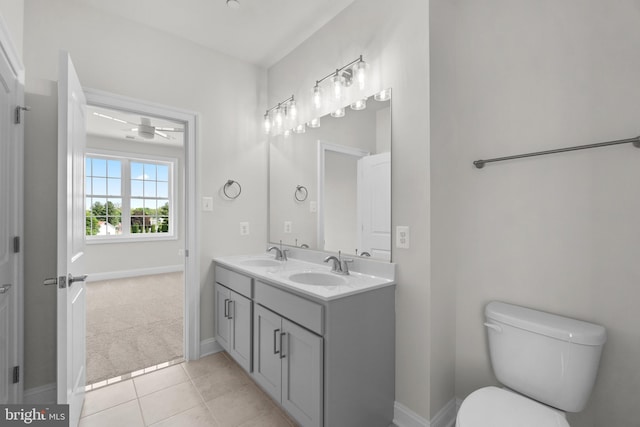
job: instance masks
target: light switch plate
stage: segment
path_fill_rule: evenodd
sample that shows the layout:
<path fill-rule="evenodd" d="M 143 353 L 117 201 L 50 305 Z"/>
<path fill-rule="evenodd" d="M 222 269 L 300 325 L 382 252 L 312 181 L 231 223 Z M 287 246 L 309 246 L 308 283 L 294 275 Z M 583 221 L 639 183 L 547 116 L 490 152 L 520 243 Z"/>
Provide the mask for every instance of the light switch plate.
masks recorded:
<path fill-rule="evenodd" d="M 408 249 L 410 246 L 410 230 L 408 226 L 396 226 L 396 247 L 401 248 Z"/>
<path fill-rule="evenodd" d="M 287 234 L 291 234 L 292 232 L 292 222 L 290 221 L 284 221 L 284 233 Z"/>
<path fill-rule="evenodd" d="M 213 211 L 213 198 L 211 197 L 205 196 L 207 197 L 202 197 L 202 210 L 205 211 Z"/>
<path fill-rule="evenodd" d="M 250 234 L 250 231 L 249 222 L 240 222 L 240 234 L 241 236 L 245 236 Z"/>

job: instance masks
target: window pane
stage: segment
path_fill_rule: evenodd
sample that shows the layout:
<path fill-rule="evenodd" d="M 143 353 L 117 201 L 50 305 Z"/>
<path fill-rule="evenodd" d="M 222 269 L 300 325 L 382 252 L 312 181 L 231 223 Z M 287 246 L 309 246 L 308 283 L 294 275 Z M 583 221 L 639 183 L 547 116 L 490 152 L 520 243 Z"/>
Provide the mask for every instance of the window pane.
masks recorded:
<path fill-rule="evenodd" d="M 86 157 L 85 160 L 85 175 L 88 176 L 92 175 L 91 170 L 91 160 L 93 160 L 89 157 Z"/>
<path fill-rule="evenodd" d="M 169 167 L 165 165 L 157 165 L 157 180 L 159 181 L 163 181 L 168 182 L 168 177 Z"/>
<path fill-rule="evenodd" d="M 158 211 L 158 215 L 161 216 L 169 216 L 169 201 L 167 200 L 160 199 L 157 201 Z"/>
<path fill-rule="evenodd" d="M 157 197 L 162 197 L 166 198 L 169 196 L 168 191 L 168 182 L 158 182 L 157 185 Z"/>
<path fill-rule="evenodd" d="M 134 215 L 142 215 L 142 209 L 144 206 L 144 200 L 142 199 L 131 199 L 131 214 Z M 140 209 L 140 213 L 136 213 L 135 211 L 137 210 Z"/>
<path fill-rule="evenodd" d="M 144 177 L 143 168 L 143 164 L 141 163 L 135 162 L 131 162 L 131 178 L 134 179 L 143 179 Z"/>
<path fill-rule="evenodd" d="M 156 197 L 156 182 L 154 181 L 145 181 L 144 184 L 144 196 L 147 197 Z"/>
<path fill-rule="evenodd" d="M 158 218 L 158 220 L 159 225 L 158 228 L 158 232 L 167 233 L 169 230 L 169 221 L 168 217 L 162 217 Z"/>
<path fill-rule="evenodd" d="M 121 161 L 117 160 L 108 160 L 108 176 L 111 178 L 120 178 L 121 176 Z"/>
<path fill-rule="evenodd" d="M 157 178 L 156 169 L 156 165 L 154 164 L 144 164 L 144 172 L 145 180 L 156 180 Z"/>
<path fill-rule="evenodd" d="M 102 159 L 98 159 L 94 158 L 93 160 L 92 158 L 92 176 L 106 177 L 107 176 L 106 165 L 106 160 Z"/>
<path fill-rule="evenodd" d="M 134 197 L 140 197 L 144 196 L 143 189 L 143 181 L 139 180 L 132 180 L 131 183 L 131 195 Z"/>
<path fill-rule="evenodd" d="M 92 188 L 91 186 L 92 178 L 88 177 L 85 180 L 85 195 L 88 194 L 92 194 Z"/>
<path fill-rule="evenodd" d="M 143 226 L 144 222 L 144 221 L 143 217 L 137 216 L 132 216 L 131 219 L 131 233 L 135 234 L 144 232 Z"/>
<path fill-rule="evenodd" d="M 109 178 L 107 181 L 108 187 L 108 191 L 107 195 L 116 196 L 120 196 L 121 194 L 121 179 L 117 179 Z"/>
<path fill-rule="evenodd" d="M 145 199 L 144 202 L 145 211 L 145 215 L 150 215 L 155 216 L 156 212 L 156 201 L 155 199 L 151 200 Z"/>
<path fill-rule="evenodd" d="M 106 183 L 106 178 L 93 178 L 92 181 L 93 181 L 92 186 L 92 193 L 90 194 L 99 195 L 105 195 L 107 194 Z"/>
<path fill-rule="evenodd" d="M 86 197 L 85 200 L 85 209 L 90 212 L 92 203 L 90 197 Z"/>
<path fill-rule="evenodd" d="M 118 198 L 110 198 L 112 199 L 108 199 L 106 209 L 106 214 L 110 216 L 120 216 L 121 212 L 122 200 Z"/>

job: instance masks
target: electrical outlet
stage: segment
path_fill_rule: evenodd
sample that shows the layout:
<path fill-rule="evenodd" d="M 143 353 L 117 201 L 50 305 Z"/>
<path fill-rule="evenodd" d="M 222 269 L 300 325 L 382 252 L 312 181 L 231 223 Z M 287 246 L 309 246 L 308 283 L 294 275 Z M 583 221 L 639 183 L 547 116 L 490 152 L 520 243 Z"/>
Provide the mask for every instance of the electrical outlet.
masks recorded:
<path fill-rule="evenodd" d="M 240 234 L 241 236 L 245 236 L 250 234 L 250 231 L 249 222 L 240 222 Z"/>
<path fill-rule="evenodd" d="M 292 232 L 292 222 L 290 221 L 284 221 L 284 233 L 287 234 L 291 234 Z"/>
<path fill-rule="evenodd" d="M 204 197 L 202 197 L 202 210 L 205 211 L 213 211 L 213 198 L 208 196 Z"/>
<path fill-rule="evenodd" d="M 410 246 L 410 231 L 408 226 L 396 226 L 396 247 L 401 248 L 408 249 Z"/>
<path fill-rule="evenodd" d="M 311 213 L 316 213 L 317 211 L 317 202 L 315 201 L 311 201 L 309 205 L 310 214 Z"/>

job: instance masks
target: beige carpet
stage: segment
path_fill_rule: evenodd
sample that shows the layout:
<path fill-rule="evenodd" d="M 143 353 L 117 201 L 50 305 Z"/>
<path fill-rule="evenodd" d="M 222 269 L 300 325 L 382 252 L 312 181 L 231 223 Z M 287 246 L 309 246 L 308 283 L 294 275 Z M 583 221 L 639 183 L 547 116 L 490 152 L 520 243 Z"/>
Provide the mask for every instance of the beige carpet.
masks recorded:
<path fill-rule="evenodd" d="M 184 293 L 183 273 L 175 273 L 87 283 L 87 385 L 181 357 L 183 356 L 183 309 Z"/>

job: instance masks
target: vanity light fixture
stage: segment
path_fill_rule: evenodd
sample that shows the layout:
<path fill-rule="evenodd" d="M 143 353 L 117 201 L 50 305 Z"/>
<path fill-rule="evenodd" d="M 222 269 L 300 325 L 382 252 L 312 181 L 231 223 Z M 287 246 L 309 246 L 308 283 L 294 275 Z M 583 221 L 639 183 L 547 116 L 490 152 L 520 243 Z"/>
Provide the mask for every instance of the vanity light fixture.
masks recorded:
<path fill-rule="evenodd" d="M 384 89 L 374 95 L 374 99 L 377 101 L 386 101 L 390 99 L 391 97 L 391 89 Z"/>
<path fill-rule="evenodd" d="M 358 100 L 350 105 L 350 108 L 353 110 L 364 110 L 366 107 L 366 98 L 365 98 Z"/>
<path fill-rule="evenodd" d="M 297 108 L 293 94 L 290 97 L 278 103 L 265 111 L 264 118 L 264 123 L 263 121 L 265 135 L 273 132 L 277 134 L 283 132 L 286 122 L 295 120 L 297 116 Z"/>
<path fill-rule="evenodd" d="M 368 67 L 367 63 L 363 59 L 362 54 L 358 58 L 320 79 L 316 81 L 313 91 L 313 102 L 316 109 L 322 108 L 322 89 L 320 84 L 331 77 L 332 93 L 334 98 L 338 100 L 342 98 L 344 94 L 344 89 L 352 85 L 353 81 L 356 80 L 360 89 L 364 89 L 366 82 L 366 71 Z"/>
<path fill-rule="evenodd" d="M 305 124 L 301 124 L 292 129 L 294 133 L 301 134 L 306 132 L 306 126 Z"/>

